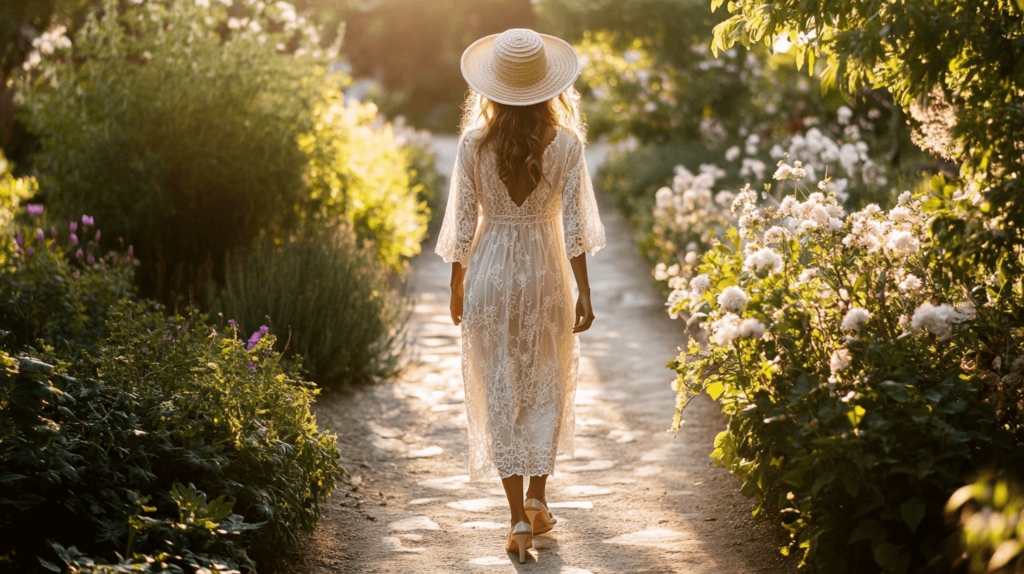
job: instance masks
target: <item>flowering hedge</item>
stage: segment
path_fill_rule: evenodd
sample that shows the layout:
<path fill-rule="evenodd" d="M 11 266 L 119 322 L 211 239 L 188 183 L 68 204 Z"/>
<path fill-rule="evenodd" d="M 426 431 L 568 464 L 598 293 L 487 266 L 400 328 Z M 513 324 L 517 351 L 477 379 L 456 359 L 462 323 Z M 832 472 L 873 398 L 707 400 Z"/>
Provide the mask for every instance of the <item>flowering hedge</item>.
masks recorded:
<path fill-rule="evenodd" d="M 998 364 L 1014 374 L 1024 370 L 1024 338 L 999 304 L 1007 294 L 987 276 L 950 277 L 941 266 L 942 251 L 927 230 L 929 213 L 949 201 L 953 190 L 938 186 L 927 200 L 905 191 L 887 213 L 874 204 L 847 216 L 825 179 L 813 193 L 799 187 L 778 204 L 745 187 L 731 205 L 739 223 L 704 256 L 692 280 L 677 276 L 669 301 L 672 314 L 685 314 L 709 336 L 705 347 L 694 339 L 675 363 L 678 400 L 677 428 L 688 399 L 703 392 L 720 402 L 730 426 L 717 437 L 713 457 L 744 480 L 742 492 L 757 499 L 756 517 L 778 519 L 793 532 L 793 548 L 824 572 L 905 572 L 939 556 L 946 529 L 941 518 L 946 498 L 984 464 L 1019 465 L 1021 436 L 982 399 L 1002 400 L 999 391 L 982 389 L 977 365 Z M 802 171 L 783 163 L 779 179 L 799 180 Z"/>

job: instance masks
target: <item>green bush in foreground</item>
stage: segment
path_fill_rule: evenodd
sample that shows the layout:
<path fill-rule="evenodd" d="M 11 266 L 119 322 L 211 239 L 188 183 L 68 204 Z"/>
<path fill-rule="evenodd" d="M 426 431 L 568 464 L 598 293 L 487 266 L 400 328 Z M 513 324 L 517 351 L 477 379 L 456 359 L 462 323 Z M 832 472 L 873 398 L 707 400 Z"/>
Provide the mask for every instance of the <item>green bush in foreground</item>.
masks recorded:
<path fill-rule="evenodd" d="M 0 272 L 0 313 L 6 329 L 0 338 L 0 569 L 24 572 L 68 570 L 106 572 L 149 571 L 194 572 L 197 568 L 250 570 L 270 564 L 293 546 L 298 530 L 311 531 L 319 517 L 318 503 L 334 489 L 334 475 L 341 471 L 333 437 L 320 431 L 309 408 L 318 390 L 283 368 L 272 337 L 263 328 L 247 339 L 231 327 L 220 333 L 198 315 L 166 317 L 156 304 L 132 301 L 131 267 L 116 253 L 92 262 L 72 251 L 68 237 L 10 235 L 4 242 L 4 265 Z M 34 207 L 33 221 L 42 221 L 38 206 Z"/>
<path fill-rule="evenodd" d="M 323 385 L 337 386 L 393 375 L 398 368 L 403 345 L 408 302 L 391 284 L 395 275 L 379 265 L 372 248 L 363 247 L 352 231 L 343 226 L 311 223 L 307 230 L 280 244 L 267 241 L 263 247 L 231 266 L 223 286 L 209 285 L 207 296 L 211 311 L 239 324 L 248 333 L 266 323 L 276 336 L 278 351 L 299 356 L 313 379 Z"/>
<path fill-rule="evenodd" d="M 334 489 L 334 475 L 341 470 L 333 438 L 319 431 L 308 408 L 317 390 L 282 371 L 269 334 L 247 350 L 245 341 L 230 331 L 221 335 L 194 317 L 167 318 L 138 304 L 124 303 L 110 318 L 111 334 L 101 352 L 105 358 L 80 362 L 73 370 L 3 353 L 0 381 L 0 460 L 0 556 L 23 572 L 54 564 L 63 569 L 60 547 L 78 549 L 78 566 L 85 566 L 85 555 L 97 561 L 145 563 L 148 556 L 188 571 L 221 563 L 235 569 L 269 563 L 290 549 L 299 530 L 311 531 L 319 518 L 317 503 Z M 203 495 L 208 499 L 206 515 L 189 510 Z"/>

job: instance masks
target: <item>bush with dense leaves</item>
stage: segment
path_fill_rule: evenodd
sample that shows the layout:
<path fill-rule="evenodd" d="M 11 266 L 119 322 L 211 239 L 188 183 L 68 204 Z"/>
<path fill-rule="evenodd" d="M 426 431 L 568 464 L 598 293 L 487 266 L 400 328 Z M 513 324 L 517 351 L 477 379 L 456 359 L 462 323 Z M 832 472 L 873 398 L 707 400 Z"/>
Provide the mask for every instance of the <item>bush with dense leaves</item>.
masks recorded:
<path fill-rule="evenodd" d="M 260 249 L 230 267 L 224 286 L 210 285 L 207 297 L 213 313 L 219 313 L 226 320 L 235 321 L 248 333 L 266 323 L 276 336 L 278 350 L 299 357 L 313 380 L 323 385 L 340 386 L 351 383 L 372 381 L 376 377 L 388 377 L 396 373 L 402 356 L 408 300 L 391 285 L 395 277 L 376 263 L 373 250 L 362 247 L 349 229 L 332 225 L 327 227 L 310 225 L 305 232 L 281 244 L 269 242 Z"/>
<path fill-rule="evenodd" d="M 106 221 L 106 241 L 121 238 L 137 247 L 142 263 L 137 276 L 142 293 L 168 302 L 186 300 L 212 279 L 221 280 L 227 256 L 248 253 L 264 236 L 283 237 L 309 217 L 328 216 L 349 221 L 362 238 L 376 242 L 382 263 L 399 267 L 404 258 L 417 253 L 428 215 L 410 181 L 408 159 L 388 127 L 378 124 L 374 107 L 343 103 L 337 88 L 347 79 L 325 71 L 328 60 L 314 45 L 291 51 L 294 35 L 307 30 L 284 3 L 226 7 L 215 1 L 207 7 L 191 2 L 124 4 L 110 1 L 90 15 L 70 47 L 50 50 L 24 79 L 25 118 L 41 144 L 33 162 L 40 179 L 40 198 L 53 211 L 67 217 L 85 212 Z"/>
<path fill-rule="evenodd" d="M 0 270 L 2 331 L 0 347 L 0 566 L 18 571 L 194 571 L 198 568 L 244 570 L 271 564 L 291 548 L 299 531 L 311 531 L 319 517 L 318 503 L 332 491 L 340 468 L 334 438 L 319 430 L 309 408 L 318 390 L 283 367 L 273 336 L 260 329 L 250 337 L 230 327 L 219 332 L 196 312 L 167 318 L 156 304 L 132 301 L 131 266 L 124 253 L 112 253 L 91 261 L 78 256 L 68 234 L 23 237 L 12 230 L 5 234 L 5 264 Z"/>
<path fill-rule="evenodd" d="M 1016 574 L 1024 571 L 1024 492 L 1017 481 L 1011 477 L 986 475 L 973 482 L 958 489 L 950 498 L 946 507 L 947 516 L 956 517 L 959 528 L 959 538 L 955 547 L 957 551 L 957 561 L 971 574 Z"/>

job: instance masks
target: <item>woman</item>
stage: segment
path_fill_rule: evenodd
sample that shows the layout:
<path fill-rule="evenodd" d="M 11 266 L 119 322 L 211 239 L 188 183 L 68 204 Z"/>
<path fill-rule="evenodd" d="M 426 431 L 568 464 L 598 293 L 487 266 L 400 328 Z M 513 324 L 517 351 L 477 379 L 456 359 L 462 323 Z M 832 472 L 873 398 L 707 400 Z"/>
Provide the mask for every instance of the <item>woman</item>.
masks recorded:
<path fill-rule="evenodd" d="M 546 507 L 545 484 L 558 454 L 573 455 L 574 403 L 579 354 L 578 332 L 586 331 L 594 321 L 585 257 L 605 246 L 605 238 L 584 156 L 584 129 L 573 84 L 581 66 L 575 50 L 563 40 L 522 29 L 514 29 L 476 41 L 462 56 L 462 72 L 471 88 L 466 104 L 457 160 L 436 253 L 452 264 L 451 319 L 463 328 L 462 360 L 471 454 L 470 469 L 471 481 L 500 476 L 510 505 L 511 525 L 506 545 L 523 563 L 533 535 L 549 531 L 556 522 Z M 579 292 L 574 312 L 570 266 Z M 524 504 L 523 476 L 530 477 Z"/>

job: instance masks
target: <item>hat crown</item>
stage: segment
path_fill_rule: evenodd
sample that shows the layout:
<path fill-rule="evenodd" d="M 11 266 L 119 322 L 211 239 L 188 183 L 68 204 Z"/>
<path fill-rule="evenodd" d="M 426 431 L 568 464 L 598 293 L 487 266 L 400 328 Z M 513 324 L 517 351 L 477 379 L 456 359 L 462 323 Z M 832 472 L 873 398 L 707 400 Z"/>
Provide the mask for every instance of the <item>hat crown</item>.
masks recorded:
<path fill-rule="evenodd" d="M 539 34 L 529 29 L 510 29 L 500 34 L 495 40 L 491 57 L 491 68 L 499 80 L 509 85 L 519 87 L 532 85 L 543 79 L 547 72 L 548 62 L 545 52 L 545 43 Z"/>

